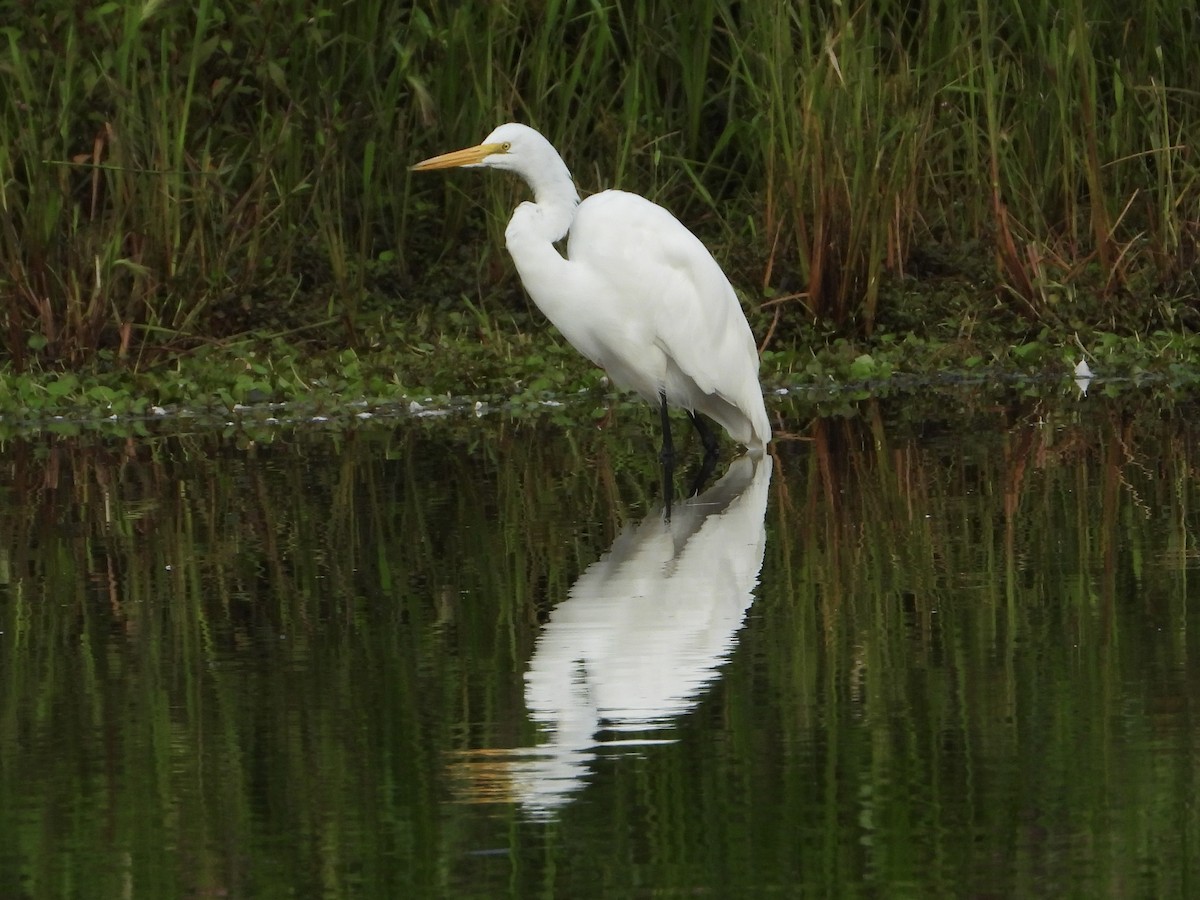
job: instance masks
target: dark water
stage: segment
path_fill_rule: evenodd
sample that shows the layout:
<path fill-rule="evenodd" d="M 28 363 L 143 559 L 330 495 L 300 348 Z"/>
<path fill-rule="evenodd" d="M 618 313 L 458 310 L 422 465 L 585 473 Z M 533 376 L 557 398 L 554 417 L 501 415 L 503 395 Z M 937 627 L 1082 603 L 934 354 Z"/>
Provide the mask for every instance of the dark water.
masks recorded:
<path fill-rule="evenodd" d="M 665 523 L 648 413 L 628 414 L 606 432 L 550 418 L 468 417 L 117 438 L 45 435 L 3 441 L 0 470 L 0 898 L 30 897 L 1200 897 L 1200 710 L 1200 608 L 1196 406 L 1147 396 L 1026 398 L 949 392 L 823 407 L 775 405 L 785 427 L 764 465 L 727 461 L 703 497 L 676 505 Z"/>

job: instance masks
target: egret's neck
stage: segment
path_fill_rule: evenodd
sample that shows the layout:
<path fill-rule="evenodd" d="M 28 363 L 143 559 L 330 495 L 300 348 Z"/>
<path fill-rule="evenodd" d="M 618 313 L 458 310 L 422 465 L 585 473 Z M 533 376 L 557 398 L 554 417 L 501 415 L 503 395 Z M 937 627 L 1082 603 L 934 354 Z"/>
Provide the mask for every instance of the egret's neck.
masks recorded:
<path fill-rule="evenodd" d="M 553 243 L 565 237 L 574 218 L 580 199 L 569 171 L 560 158 L 555 153 L 553 160 L 544 160 L 544 164 L 534 171 L 523 173 L 534 195 L 534 201 L 539 210 L 538 234 Z"/>
<path fill-rule="evenodd" d="M 549 143 L 537 136 L 540 143 L 534 142 L 522 160 L 522 166 L 513 168 L 528 184 L 534 194 L 534 202 L 522 202 L 515 210 L 506 229 L 506 245 L 526 289 L 535 303 L 575 346 L 579 347 L 584 336 L 572 333 L 571 305 L 581 292 L 571 287 L 577 268 L 564 258 L 555 244 L 566 236 L 572 225 L 580 200 L 567 167 Z M 581 346 L 585 355 L 590 351 Z"/>
<path fill-rule="evenodd" d="M 567 169 L 555 153 L 554 166 L 546 165 L 520 172 L 533 190 L 535 202 L 521 202 L 513 213 L 506 229 L 506 245 L 526 289 L 537 306 L 572 341 L 569 307 L 579 294 L 569 286 L 575 269 L 555 245 L 566 236 L 571 227 L 580 201 Z M 578 348 L 580 337 L 571 342 Z"/>

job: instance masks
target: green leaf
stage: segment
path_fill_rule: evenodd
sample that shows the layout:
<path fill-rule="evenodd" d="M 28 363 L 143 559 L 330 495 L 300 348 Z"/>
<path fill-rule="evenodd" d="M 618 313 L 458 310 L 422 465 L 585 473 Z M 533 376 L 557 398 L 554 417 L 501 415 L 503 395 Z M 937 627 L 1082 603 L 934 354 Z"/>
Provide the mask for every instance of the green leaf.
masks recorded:
<path fill-rule="evenodd" d="M 61 398 L 72 392 L 78 388 L 78 379 L 73 375 L 68 373 L 53 381 L 47 384 L 47 391 L 51 397 L 57 398 Z"/>
<path fill-rule="evenodd" d="M 868 354 L 862 354 L 855 359 L 851 365 L 850 369 L 852 377 L 860 379 L 870 377 L 876 373 L 877 366 L 873 357 Z"/>

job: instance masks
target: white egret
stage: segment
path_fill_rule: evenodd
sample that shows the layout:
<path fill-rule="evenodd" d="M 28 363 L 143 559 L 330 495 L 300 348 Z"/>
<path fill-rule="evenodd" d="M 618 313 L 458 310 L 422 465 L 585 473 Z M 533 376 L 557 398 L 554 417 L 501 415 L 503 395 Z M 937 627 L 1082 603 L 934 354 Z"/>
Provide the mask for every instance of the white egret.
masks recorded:
<path fill-rule="evenodd" d="M 664 461 L 673 455 L 667 407 L 686 409 L 700 436 L 708 458 L 716 455 L 717 441 L 698 414 L 711 418 L 754 454 L 761 454 L 772 434 L 758 377 L 758 356 L 755 341 L 732 286 L 706 247 L 666 209 L 638 195 L 618 190 L 605 190 L 581 202 L 569 170 L 555 149 L 540 133 L 522 124 L 501 124 L 477 146 L 437 156 L 412 166 L 415 171 L 462 167 L 487 167 L 510 171 L 524 178 L 535 198 L 518 205 L 506 229 L 506 244 L 522 281 L 533 301 L 576 349 L 604 370 L 617 387 L 633 391 L 661 410 Z M 567 237 L 566 258 L 554 245 Z"/>

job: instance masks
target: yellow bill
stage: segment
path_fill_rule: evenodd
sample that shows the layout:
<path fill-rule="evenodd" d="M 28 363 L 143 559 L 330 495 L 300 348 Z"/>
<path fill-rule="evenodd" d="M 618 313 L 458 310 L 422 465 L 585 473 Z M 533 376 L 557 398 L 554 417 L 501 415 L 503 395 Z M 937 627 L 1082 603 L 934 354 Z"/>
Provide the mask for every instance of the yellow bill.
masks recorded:
<path fill-rule="evenodd" d="M 450 152 L 427 159 L 411 166 L 410 171 L 425 171 L 480 164 L 488 156 L 505 151 L 506 147 L 504 143 L 486 143 L 472 147 Z"/>

